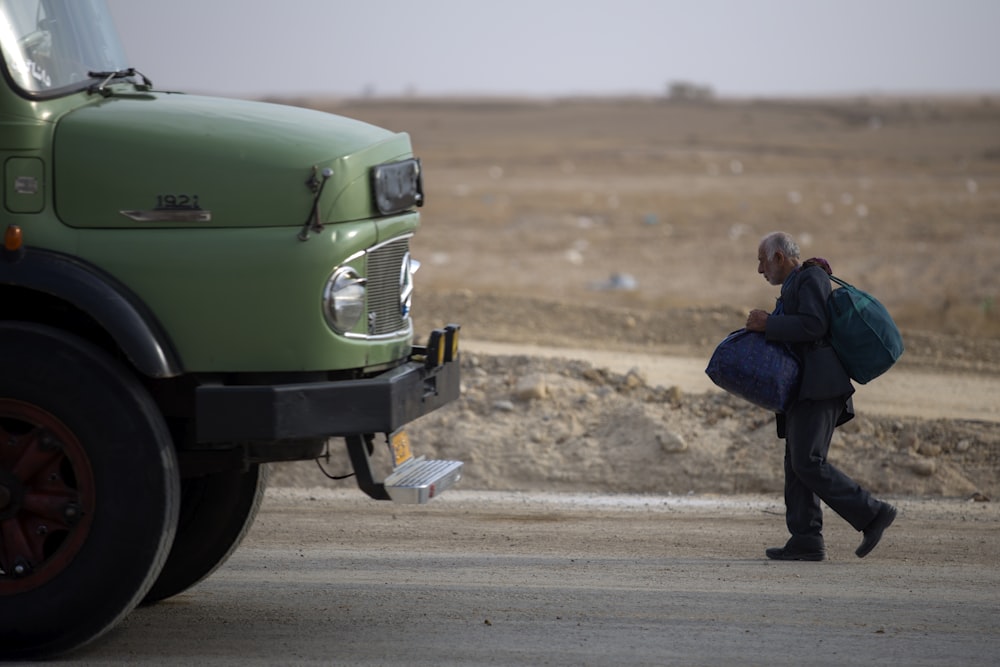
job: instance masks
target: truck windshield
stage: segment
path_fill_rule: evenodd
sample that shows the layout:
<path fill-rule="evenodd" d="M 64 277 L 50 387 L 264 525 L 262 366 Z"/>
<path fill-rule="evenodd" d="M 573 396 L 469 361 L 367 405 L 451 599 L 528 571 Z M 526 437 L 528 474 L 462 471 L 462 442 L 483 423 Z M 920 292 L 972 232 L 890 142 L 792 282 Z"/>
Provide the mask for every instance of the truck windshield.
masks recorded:
<path fill-rule="evenodd" d="M 125 56 L 104 0 L 0 0 L 0 47 L 8 78 L 24 92 L 33 95 L 52 96 L 80 90 L 95 82 L 90 72 L 113 72 L 126 69 Z"/>

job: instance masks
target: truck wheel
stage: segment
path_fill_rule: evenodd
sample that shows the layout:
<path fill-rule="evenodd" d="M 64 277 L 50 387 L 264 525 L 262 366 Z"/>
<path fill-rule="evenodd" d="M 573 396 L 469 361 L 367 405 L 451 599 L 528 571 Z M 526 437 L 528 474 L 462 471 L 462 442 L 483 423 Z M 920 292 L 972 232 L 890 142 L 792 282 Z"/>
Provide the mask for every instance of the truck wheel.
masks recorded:
<path fill-rule="evenodd" d="M 97 347 L 60 330 L 26 323 L 0 322 L 0 659 L 43 657 L 79 647 L 115 626 L 145 595 L 165 561 L 175 531 L 180 501 L 178 467 L 169 432 L 148 392 L 129 371 Z"/>
<path fill-rule="evenodd" d="M 153 603 L 180 593 L 202 580 L 224 563 L 240 544 L 252 525 L 260 507 L 269 474 L 269 468 L 265 465 L 253 464 L 247 471 L 236 470 L 183 480 L 181 488 L 182 497 L 180 515 L 176 536 L 165 566 L 143 602 Z"/>

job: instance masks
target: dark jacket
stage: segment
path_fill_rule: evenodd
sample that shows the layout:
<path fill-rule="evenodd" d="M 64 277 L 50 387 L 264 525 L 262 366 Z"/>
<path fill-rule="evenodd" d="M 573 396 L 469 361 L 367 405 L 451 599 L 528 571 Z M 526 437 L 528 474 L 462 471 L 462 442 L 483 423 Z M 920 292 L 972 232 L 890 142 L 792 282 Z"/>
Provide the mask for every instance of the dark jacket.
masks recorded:
<path fill-rule="evenodd" d="M 836 425 L 844 423 L 854 417 L 852 398 L 854 388 L 847 373 L 829 342 L 829 316 L 826 302 L 831 290 L 831 282 L 827 273 L 817 265 L 795 270 L 786 280 L 781 289 L 781 313 L 769 316 L 766 325 L 766 339 L 788 343 L 802 362 L 802 377 L 797 400 L 819 400 L 843 397 L 845 405 Z M 779 415 L 779 436 L 783 437 L 783 415 Z"/>

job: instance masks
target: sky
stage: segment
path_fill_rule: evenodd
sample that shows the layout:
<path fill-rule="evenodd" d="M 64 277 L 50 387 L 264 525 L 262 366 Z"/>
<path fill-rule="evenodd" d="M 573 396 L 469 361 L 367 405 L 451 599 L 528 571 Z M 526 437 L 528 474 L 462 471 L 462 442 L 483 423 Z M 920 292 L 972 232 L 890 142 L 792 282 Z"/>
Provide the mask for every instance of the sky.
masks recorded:
<path fill-rule="evenodd" d="M 1000 0 L 505 0 L 501 2 L 463 0 L 107 0 L 121 35 L 130 64 L 151 78 L 159 89 L 239 97 L 317 95 L 334 96 L 475 95 L 555 97 L 577 95 L 661 95 L 676 81 L 707 87 L 720 97 L 775 97 L 871 94 L 1000 94 Z"/>

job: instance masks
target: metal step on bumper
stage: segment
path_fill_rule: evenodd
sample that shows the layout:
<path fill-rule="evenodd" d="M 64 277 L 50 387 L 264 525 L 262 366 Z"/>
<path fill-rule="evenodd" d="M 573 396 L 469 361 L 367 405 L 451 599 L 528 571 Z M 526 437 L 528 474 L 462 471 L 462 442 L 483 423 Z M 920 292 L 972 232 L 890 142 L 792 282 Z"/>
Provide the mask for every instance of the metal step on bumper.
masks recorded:
<path fill-rule="evenodd" d="M 392 470 L 381 480 L 372 459 L 376 455 L 375 438 L 373 434 L 348 436 L 346 443 L 359 488 L 372 498 L 379 500 L 390 500 L 401 503 L 423 504 L 447 490 L 461 479 L 463 466 L 462 461 L 440 460 L 429 460 L 424 457 L 413 457 L 409 445 L 408 437 L 400 432 L 387 440 L 390 461 L 394 463 Z"/>
<path fill-rule="evenodd" d="M 394 470 L 383 482 L 384 489 L 392 501 L 407 504 L 423 504 L 449 488 L 461 479 L 463 462 L 447 460 L 428 460 L 422 457 L 411 460 Z"/>

